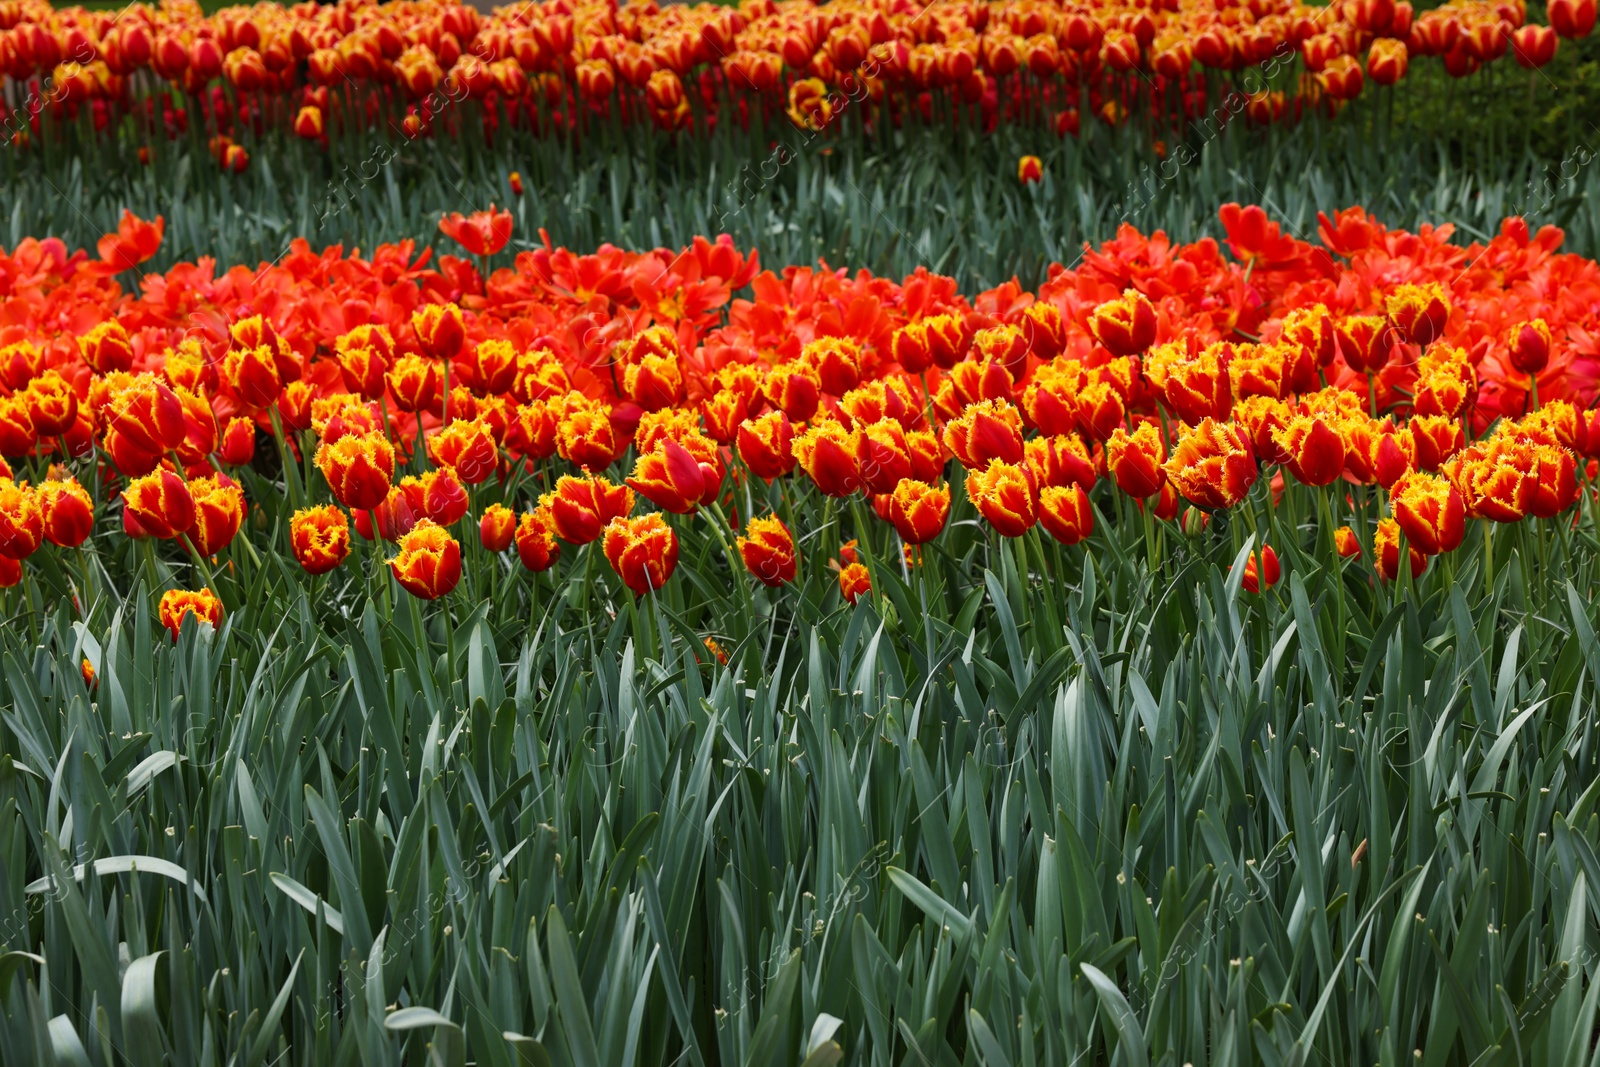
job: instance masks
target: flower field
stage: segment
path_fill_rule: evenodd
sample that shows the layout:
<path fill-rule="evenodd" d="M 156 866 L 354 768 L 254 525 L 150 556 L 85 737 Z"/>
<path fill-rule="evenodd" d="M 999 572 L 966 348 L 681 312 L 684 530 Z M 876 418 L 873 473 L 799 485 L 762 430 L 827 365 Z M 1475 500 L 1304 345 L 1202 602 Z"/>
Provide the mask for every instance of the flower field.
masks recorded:
<path fill-rule="evenodd" d="M 94 9 L 0 0 L 6 213 L 0 217 L 0 876 L 0 1064 L 410 1064 L 574 1067 L 1600 1065 L 1600 222 L 1592 119 L 1600 97 L 1595 1 L 973 0 L 533 3 L 487 10 L 434 0 L 218 7 L 181 0 Z"/>
<path fill-rule="evenodd" d="M 1193 1062 L 1467 1062 L 1516 1045 L 1534 1062 L 1590 1063 L 1596 855 L 1594 708 L 1599 267 L 1514 217 L 1489 241 L 1452 245 L 1449 227 L 1393 230 L 1357 207 L 1322 217 L 1315 244 L 1292 237 L 1262 208 L 1225 204 L 1219 243 L 1124 230 L 1039 285 L 964 292 L 947 276 L 788 267 L 776 274 L 725 238 L 644 252 L 540 246 L 483 275 L 516 232 L 505 211 L 444 218 L 435 252 L 382 244 L 368 256 L 298 243 L 280 262 L 222 269 L 208 261 L 137 274 L 161 250 L 165 222 L 128 216 L 89 253 L 28 239 L 5 256 L 0 577 L 5 581 L 3 798 L 19 814 L 1 847 L 7 1061 L 210 1061 L 587 1063 L 1171 1060 Z"/>

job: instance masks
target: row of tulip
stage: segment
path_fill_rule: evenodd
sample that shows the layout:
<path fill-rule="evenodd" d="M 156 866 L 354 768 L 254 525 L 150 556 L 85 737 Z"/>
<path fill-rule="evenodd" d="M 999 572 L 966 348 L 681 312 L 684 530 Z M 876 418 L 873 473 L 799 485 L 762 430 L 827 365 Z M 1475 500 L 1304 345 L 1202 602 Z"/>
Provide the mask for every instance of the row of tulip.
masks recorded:
<path fill-rule="evenodd" d="M 814 131 L 830 125 L 853 101 L 871 100 L 866 120 L 936 114 L 935 97 L 981 109 L 984 122 L 1049 120 L 1061 134 L 1076 130 L 1082 109 L 1115 125 L 1143 107 L 1160 123 L 1193 123 L 1242 86 L 1254 121 L 1270 122 L 1358 96 L 1366 79 L 1393 86 L 1420 57 L 1439 57 L 1448 74 L 1461 78 L 1507 57 L 1530 70 L 1551 62 L 1561 37 L 1584 38 L 1596 22 L 1595 0 L 1549 0 L 1549 26 L 1527 24 L 1524 0 L 1456 0 L 1418 14 L 1408 0 L 1340 0 L 1322 7 L 1277 0 L 1162 0 L 1090 5 L 1032 0 L 917 5 L 906 0 L 743 0 L 738 6 L 577 3 L 561 0 L 503 8 L 483 18 L 470 6 L 439 2 L 238 7 L 205 17 L 195 3 L 134 4 L 114 12 L 53 8 L 43 0 L 9 0 L 0 6 L 0 68 L 26 90 L 9 126 L 16 145 L 42 136 L 46 117 L 73 119 L 87 106 L 101 131 L 131 122 L 145 140 L 203 130 L 219 163 L 235 171 L 249 164 L 245 141 L 274 124 L 309 139 L 394 127 L 410 138 L 433 131 L 493 130 L 502 120 L 547 129 L 574 129 L 607 116 L 675 128 L 782 118 Z"/>
<path fill-rule="evenodd" d="M 1232 259 L 1211 239 L 1185 245 L 1127 230 L 1029 294 L 1012 282 L 967 300 L 950 281 L 921 269 L 898 284 L 866 273 L 790 268 L 777 277 L 723 239 L 636 255 L 607 247 L 587 257 L 546 246 L 483 280 L 468 261 L 386 246 L 370 260 L 299 246 L 281 263 L 214 276 L 208 263 L 144 277 L 137 299 L 114 279 L 157 251 L 163 226 L 130 217 L 89 256 L 31 239 L 0 261 L 9 317 L 0 343 L 0 584 L 15 585 L 42 544 L 79 548 L 109 513 L 129 538 L 172 541 L 204 576 L 237 539 L 248 515 L 241 472 L 272 477 L 294 509 L 285 531 L 291 553 L 314 576 L 346 564 L 356 536 L 398 545 L 389 567 L 402 587 L 427 600 L 447 594 L 463 576 L 459 524 L 471 517 L 487 554 L 511 551 L 536 574 L 556 565 L 563 547 L 595 543 L 625 586 L 641 596 L 669 582 L 679 554 L 673 516 L 704 514 L 755 580 L 778 587 L 796 578 L 795 511 L 825 500 L 867 503 L 902 543 L 907 567 L 944 531 L 953 507 L 948 461 L 959 462 L 966 502 L 1001 537 L 1019 538 L 1038 525 L 1064 546 L 1081 543 L 1108 509 L 1136 522 L 1105 483 L 1154 520 L 1198 532 L 1214 514 L 1244 507 L 1263 477 L 1269 510 L 1292 483 L 1316 488 L 1330 551 L 1366 555 L 1386 580 L 1461 545 L 1468 520 L 1558 519 L 1578 504 L 1600 446 L 1597 379 L 1600 267 L 1557 250 L 1562 235 L 1509 219 L 1489 244 L 1453 247 L 1448 227 L 1392 232 L 1356 208 L 1322 220 L 1319 247 L 1288 236 L 1256 206 L 1220 210 Z M 441 231 L 482 257 L 510 239 L 509 218 L 493 211 L 441 220 Z M 175 628 L 186 611 L 216 619 L 220 600 L 174 590 L 162 615 Z M 853 601 L 870 587 L 867 568 L 844 547 L 837 561 L 841 593 Z M 1246 589 L 1272 584 L 1278 563 L 1270 551 L 1247 566 Z M 779 482 L 786 520 L 755 506 L 757 482 Z M 865 509 L 852 502 L 858 538 L 877 542 Z M 660 510 L 635 516 L 639 497 Z"/>

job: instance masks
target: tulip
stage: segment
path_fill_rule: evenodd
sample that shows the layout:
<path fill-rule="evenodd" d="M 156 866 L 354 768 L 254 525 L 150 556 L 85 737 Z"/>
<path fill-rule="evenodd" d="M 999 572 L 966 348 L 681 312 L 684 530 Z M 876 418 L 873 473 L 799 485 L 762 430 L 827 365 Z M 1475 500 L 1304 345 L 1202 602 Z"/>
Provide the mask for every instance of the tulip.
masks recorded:
<path fill-rule="evenodd" d="M 240 487 L 225 475 L 219 474 L 208 477 L 195 479 L 188 483 L 193 506 L 193 520 L 185 532 L 192 547 L 202 557 L 214 556 L 230 543 L 237 534 L 242 523 L 245 511 L 244 495 Z"/>
<path fill-rule="evenodd" d="M 1419 470 L 1435 471 L 1465 446 L 1464 432 L 1459 422 L 1446 416 L 1419 416 L 1412 417 L 1408 425 L 1408 431 L 1415 444 L 1415 465 Z"/>
<path fill-rule="evenodd" d="M 950 508 L 951 497 L 948 484 L 942 482 L 935 486 L 925 482 L 908 478 L 900 482 L 891 493 L 889 501 L 889 517 L 901 539 L 907 544 L 920 545 L 935 539 L 945 526 Z"/>
<path fill-rule="evenodd" d="M 189 488 L 179 474 L 167 469 L 159 469 L 131 482 L 123 492 L 125 519 L 133 519 L 145 535 L 162 539 L 170 539 L 189 530 L 195 520 L 195 504 Z"/>
<path fill-rule="evenodd" d="M 1064 486 L 1075 484 L 1082 486 L 1086 492 L 1092 489 L 1097 479 L 1096 469 L 1088 450 L 1081 440 L 1072 434 L 1032 439 L 1025 442 L 1025 462 L 1041 486 Z"/>
<path fill-rule="evenodd" d="M 862 354 L 858 343 L 848 337 L 826 336 L 806 344 L 802 350 L 800 360 L 815 371 L 821 391 L 837 396 L 844 394 L 857 385 L 860 379 Z"/>
<path fill-rule="evenodd" d="M 320 140 L 324 135 L 324 117 L 321 108 L 314 105 L 302 106 L 293 121 L 293 131 L 296 136 L 309 140 Z"/>
<path fill-rule="evenodd" d="M 438 363 L 422 356 L 413 354 L 399 357 L 386 372 L 385 380 L 399 410 L 407 412 L 415 412 L 433 410 L 438 396 L 442 391 L 442 373 Z"/>
<path fill-rule="evenodd" d="M 427 439 L 427 447 L 430 458 L 441 466 L 450 468 L 464 482 L 473 486 L 482 482 L 497 471 L 500 459 L 496 443 L 488 425 L 480 418 L 453 421 Z"/>
<path fill-rule="evenodd" d="M 1159 431 L 1152 423 L 1140 423 L 1132 435 L 1119 428 L 1108 440 L 1105 448 L 1106 464 L 1119 489 L 1124 493 L 1137 499 L 1146 498 L 1158 492 L 1166 482 L 1165 453 Z"/>
<path fill-rule="evenodd" d="M 553 519 L 550 510 L 542 506 L 534 510 L 522 514 L 515 533 L 515 543 L 519 558 L 525 568 L 536 573 L 550 569 L 559 560 L 560 546 L 556 539 Z"/>
<path fill-rule="evenodd" d="M 1269 546 L 1264 545 L 1260 553 L 1252 552 L 1246 561 L 1240 585 L 1247 593 L 1258 594 L 1265 588 L 1270 588 L 1278 582 L 1281 576 L 1281 567 L 1276 552 Z"/>
<path fill-rule="evenodd" d="M 349 525 L 344 512 L 330 504 L 296 511 L 290 521 L 290 541 L 293 554 L 304 570 L 313 576 L 323 574 L 340 566 L 350 554 L 351 547 Z"/>
<path fill-rule="evenodd" d="M 222 377 L 234 395 L 247 407 L 257 409 L 265 408 L 278 398 L 282 383 L 273 346 L 263 345 L 248 348 L 236 347 L 230 349 L 224 358 L 222 369 Z"/>
<path fill-rule="evenodd" d="M 36 377 L 45 371 L 43 352 L 31 342 L 24 340 L 0 346 L 0 382 L 8 391 L 20 392 Z"/>
<path fill-rule="evenodd" d="M 808 421 L 815 415 L 821 398 L 822 384 L 817 372 L 810 364 L 796 362 L 777 365 L 768 374 L 762 391 L 768 403 L 785 413 L 792 420 L 798 422 Z"/>
<path fill-rule="evenodd" d="M 0 478 L 0 556 L 19 561 L 28 557 L 40 547 L 45 535 L 44 513 L 37 492 L 25 483 L 18 484 L 7 478 Z"/>
<path fill-rule="evenodd" d="M 1362 550 L 1356 534 L 1350 526 L 1341 526 L 1334 532 L 1334 544 L 1336 553 L 1343 558 L 1359 558 Z"/>
<path fill-rule="evenodd" d="M 903 480 L 913 476 L 913 459 L 907 433 L 901 423 L 893 419 L 885 418 L 862 427 L 857 435 L 857 455 L 858 467 L 868 492 L 875 494 L 888 494 Z"/>
<path fill-rule="evenodd" d="M 1198 354 L 1175 362 L 1167 367 L 1163 395 L 1168 407 L 1184 422 L 1197 423 L 1205 419 L 1226 419 L 1231 411 L 1232 397 L 1230 377 L 1223 357 L 1228 354 L 1224 346 L 1211 346 Z"/>
<path fill-rule="evenodd" d="M 333 443 L 323 442 L 315 453 L 315 462 L 327 481 L 334 496 L 340 503 L 354 510 L 368 510 L 376 507 L 388 496 L 395 465 L 394 450 L 381 431 L 343 436 Z"/>
<path fill-rule="evenodd" d="M 662 439 L 654 450 L 639 457 L 632 476 L 627 481 L 628 485 L 659 507 L 676 514 L 686 514 L 696 509 L 706 494 L 707 474 L 695 457 L 678 441 L 668 437 Z"/>
<path fill-rule="evenodd" d="M 1092 533 L 1094 526 L 1093 513 L 1086 493 L 1080 485 L 1074 483 L 1067 486 L 1047 486 L 1040 490 L 1038 515 L 1040 524 L 1060 543 L 1070 546 L 1082 541 Z"/>
<path fill-rule="evenodd" d="M 286 385 L 275 403 L 284 429 L 290 431 L 303 431 L 311 426 L 313 398 L 309 384 L 303 381 L 295 381 Z"/>
<path fill-rule="evenodd" d="M 448 359 L 455 356 L 465 342 L 465 327 L 461 309 L 453 303 L 429 303 L 412 313 L 411 324 L 419 346 L 425 354 L 437 359 Z"/>
<path fill-rule="evenodd" d="M 1339 352 L 1343 355 L 1347 364 L 1358 373 L 1375 373 L 1390 361 L 1393 345 L 1388 321 L 1380 316 L 1347 316 L 1336 325 L 1334 332 Z"/>
<path fill-rule="evenodd" d="M 1332 483 L 1342 472 L 1346 463 L 1346 443 L 1342 434 L 1326 420 L 1306 416 L 1296 416 L 1273 435 L 1274 443 L 1286 457 L 1285 464 L 1296 479 L 1308 486 L 1323 486 Z"/>
<path fill-rule="evenodd" d="M 601 477 L 576 478 L 571 476 L 561 476 L 554 490 L 540 496 L 540 508 L 548 512 L 554 532 L 567 542 L 579 545 L 588 543 L 599 537 L 610 521 L 630 514 L 634 504 L 634 491 L 625 485 L 618 486 Z"/>
<path fill-rule="evenodd" d="M 1596 0 L 1549 0 L 1546 9 L 1550 27 L 1561 37 L 1575 40 L 1588 36 L 1595 24 L 1597 11 Z"/>
<path fill-rule="evenodd" d="M 37 437 L 28 405 L 23 397 L 0 397 L 0 455 L 24 456 L 33 450 L 37 442 Z"/>
<path fill-rule="evenodd" d="M 20 561 L 12 559 L 8 556 L 0 555 L 0 589 L 13 587 L 20 583 L 22 575 L 22 570 Z"/>
<path fill-rule="evenodd" d="M 1015 407 L 1003 400 L 984 400 L 968 406 L 959 417 L 947 424 L 944 431 L 944 443 L 970 471 L 983 469 L 994 459 L 1010 464 L 1020 463 L 1024 455 L 1021 418 Z"/>
<path fill-rule="evenodd" d="M 418 521 L 411 531 L 400 537 L 398 555 L 388 560 L 393 575 L 403 588 L 420 599 L 432 600 L 449 593 L 461 578 L 461 558 L 459 545 L 446 529 L 425 518 Z"/>
<path fill-rule="evenodd" d="M 138 218 L 131 211 L 124 209 L 115 234 L 104 234 L 97 243 L 97 251 L 108 272 L 114 274 L 133 269 L 154 256 L 158 251 L 164 235 L 165 219 L 159 215 L 152 223 Z"/>
<path fill-rule="evenodd" d="M 1424 285 L 1402 284 L 1385 298 L 1385 308 L 1390 320 L 1406 340 L 1424 347 L 1430 345 L 1442 335 L 1451 312 L 1451 303 L 1443 288 L 1437 282 Z"/>
<path fill-rule="evenodd" d="M 953 368 L 965 357 L 973 342 L 974 332 L 961 314 L 945 313 L 925 318 L 922 322 L 925 328 L 930 358 L 934 364 L 947 370 Z"/>
<path fill-rule="evenodd" d="M 87 491 L 71 476 L 61 479 L 52 479 L 41 483 L 35 491 L 42 515 L 44 538 L 57 546 L 73 548 L 83 543 L 92 531 L 94 519 L 94 504 Z"/>
<path fill-rule="evenodd" d="M 965 359 L 950 369 L 935 398 L 936 405 L 945 418 L 953 419 L 969 406 L 984 400 L 1002 401 L 1008 404 L 1014 400 L 1013 379 L 1004 362 L 991 358 Z"/>
<path fill-rule="evenodd" d="M 126 387 L 113 394 L 102 416 L 104 423 L 137 450 L 158 456 L 175 449 L 185 440 L 188 430 L 184 417 L 183 404 L 175 392 L 153 375 L 140 375 Z"/>
<path fill-rule="evenodd" d="M 248 464 L 253 460 L 255 448 L 255 424 L 253 420 L 242 417 L 235 417 L 230 419 L 224 430 L 218 455 L 223 463 L 232 466 L 238 466 Z"/>
<path fill-rule="evenodd" d="M 737 538 L 737 548 L 747 569 L 758 581 L 769 587 L 777 587 L 795 580 L 798 564 L 798 556 L 792 535 L 786 526 L 774 515 L 763 518 L 753 518 L 747 528 L 746 536 Z"/>
<path fill-rule="evenodd" d="M 564 459 L 587 470 L 604 470 L 626 450 L 628 441 L 612 421 L 610 409 L 602 405 L 581 407 L 569 411 L 558 423 L 556 439 L 558 452 Z"/>
<path fill-rule="evenodd" d="M 1393 86 L 1407 74 L 1409 55 L 1405 42 L 1389 38 L 1381 38 L 1373 42 L 1368 54 L 1366 74 L 1374 83 L 1385 86 Z"/>
<path fill-rule="evenodd" d="M 414 517 L 419 519 L 425 517 L 440 526 L 449 527 L 464 517 L 469 509 L 470 502 L 467 493 L 452 468 L 444 467 L 424 472 L 421 476 L 408 476 L 402 479 L 399 488 L 404 495 Z"/>
<path fill-rule="evenodd" d="M 41 439 L 60 436 L 77 422 L 78 397 L 68 382 L 53 370 L 46 370 L 29 382 L 22 395 L 35 435 Z"/>
<path fill-rule="evenodd" d="M 1533 446 L 1537 464 L 1535 471 L 1535 490 L 1528 507 L 1529 513 L 1539 518 L 1551 518 L 1567 510 L 1577 503 L 1580 493 L 1576 475 L 1576 463 L 1571 452 L 1565 448 L 1543 444 Z"/>
<path fill-rule="evenodd" d="M 1038 183 L 1042 181 L 1043 173 L 1042 163 L 1038 156 L 1024 155 L 1019 159 L 1017 173 L 1018 181 L 1025 185 Z"/>
<path fill-rule="evenodd" d="M 1206 418 L 1179 440 L 1164 468 L 1177 491 L 1195 505 L 1210 510 L 1232 507 L 1241 501 L 1254 483 L 1258 474 L 1257 465 L 1247 440 L 1238 428 Z"/>
<path fill-rule="evenodd" d="M 1390 502 L 1394 517 L 1411 545 L 1426 555 L 1435 555 L 1455 549 L 1464 538 L 1465 506 L 1461 493 L 1451 481 L 1437 475 L 1421 472 L 1413 472 L 1402 476 L 1390 490 Z"/>
<path fill-rule="evenodd" d="M 499 210 L 492 204 L 487 211 L 478 211 L 465 218 L 458 212 L 444 216 L 439 223 L 439 231 L 457 242 L 470 254 L 481 257 L 493 256 L 503 249 L 509 240 L 513 229 L 513 217 L 510 212 Z"/>
<path fill-rule="evenodd" d="M 839 571 L 839 586 L 841 594 L 851 605 L 857 604 L 863 596 L 871 592 L 870 574 L 865 566 L 859 563 L 849 563 Z"/>
<path fill-rule="evenodd" d="M 1396 519 L 1387 517 L 1379 520 L 1374 539 L 1374 566 L 1380 578 L 1388 582 L 1395 581 L 1399 572 L 1400 536 L 1403 528 Z M 1419 577 L 1427 567 L 1427 556 L 1409 541 L 1409 534 L 1406 549 L 1412 579 Z"/>
<path fill-rule="evenodd" d="M 966 484 L 969 499 L 981 514 L 1003 537 L 1018 537 L 1032 527 L 1037 520 L 1038 490 L 1034 477 L 1026 467 L 994 459 L 984 469 L 969 471 Z"/>
<path fill-rule="evenodd" d="M 197 591 L 169 590 L 163 593 L 158 608 L 158 618 L 171 634 L 173 641 L 178 641 L 184 616 L 193 616 L 196 622 L 213 630 L 221 625 L 223 610 L 221 602 L 207 587 Z"/>
<path fill-rule="evenodd" d="M 481 517 L 479 525 L 480 542 L 485 549 L 493 554 L 505 551 L 512 544 L 518 519 L 511 510 L 498 503 L 488 506 Z"/>
<path fill-rule="evenodd" d="M 122 325 L 115 320 L 106 320 L 95 325 L 77 339 L 79 350 L 83 359 L 96 374 L 105 375 L 117 371 L 128 371 L 132 368 L 134 357 L 131 340 Z"/>
<path fill-rule="evenodd" d="M 1116 356 L 1129 356 L 1141 354 L 1155 341 L 1158 323 L 1154 306 L 1144 295 L 1133 289 L 1127 289 L 1121 297 L 1099 305 L 1090 315 L 1088 323 L 1090 331 L 1097 341 Z"/>
<path fill-rule="evenodd" d="M 794 438 L 793 449 L 797 463 L 826 496 L 847 497 L 861 489 L 863 484 L 857 457 L 859 431 L 846 430 L 841 424 L 829 421 L 813 425 Z"/>
<path fill-rule="evenodd" d="M 731 446 L 737 438 L 740 425 L 749 417 L 749 402 L 743 394 L 735 390 L 720 389 L 702 402 L 701 413 L 709 436 L 722 446 Z"/>
<path fill-rule="evenodd" d="M 675 534 L 658 512 L 635 518 L 618 517 L 611 520 L 605 529 L 602 547 L 607 560 L 629 590 L 640 596 L 662 588 L 674 571 L 678 556 L 678 543 Z"/>
<path fill-rule="evenodd" d="M 932 364 L 928 324 L 919 320 L 897 329 L 891 337 L 890 354 L 908 374 L 920 374 Z"/>
<path fill-rule="evenodd" d="M 1552 333 L 1542 317 L 1529 321 L 1521 322 L 1510 329 L 1506 339 L 1510 363 L 1518 372 L 1528 375 L 1537 375 L 1547 367 L 1552 345 Z"/>
<path fill-rule="evenodd" d="M 1475 443 L 1452 459 L 1445 471 L 1460 491 L 1468 516 L 1485 518 L 1502 523 L 1517 522 L 1527 515 L 1538 487 L 1538 461 L 1532 444 L 1497 437 L 1492 441 Z"/>

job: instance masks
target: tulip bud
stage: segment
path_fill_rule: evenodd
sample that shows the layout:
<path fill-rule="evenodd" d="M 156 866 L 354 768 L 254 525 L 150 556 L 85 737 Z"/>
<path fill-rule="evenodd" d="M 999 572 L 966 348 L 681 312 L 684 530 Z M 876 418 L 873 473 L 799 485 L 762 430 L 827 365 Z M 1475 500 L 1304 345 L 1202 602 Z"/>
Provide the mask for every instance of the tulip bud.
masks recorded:
<path fill-rule="evenodd" d="M 196 622 L 213 630 L 221 625 L 224 610 L 220 601 L 208 588 L 197 591 L 169 590 L 162 595 L 158 608 L 158 618 L 171 634 L 173 641 L 178 641 L 184 616 L 193 616 Z"/>
<path fill-rule="evenodd" d="M 747 569 L 761 583 L 770 587 L 777 587 L 794 580 L 797 572 L 798 558 L 792 535 L 786 526 L 774 516 L 751 519 L 746 536 L 737 538 L 737 547 Z"/>

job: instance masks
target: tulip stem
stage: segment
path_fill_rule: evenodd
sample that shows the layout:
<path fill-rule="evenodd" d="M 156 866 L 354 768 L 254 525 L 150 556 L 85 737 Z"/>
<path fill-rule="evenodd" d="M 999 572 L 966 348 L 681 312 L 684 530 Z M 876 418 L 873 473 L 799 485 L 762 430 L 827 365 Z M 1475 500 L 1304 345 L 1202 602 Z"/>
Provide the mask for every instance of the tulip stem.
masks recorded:
<path fill-rule="evenodd" d="M 1492 521 L 1486 518 L 1482 520 L 1484 533 L 1483 540 L 1485 579 L 1485 596 L 1492 599 L 1494 590 L 1493 568 L 1492 533 Z"/>

